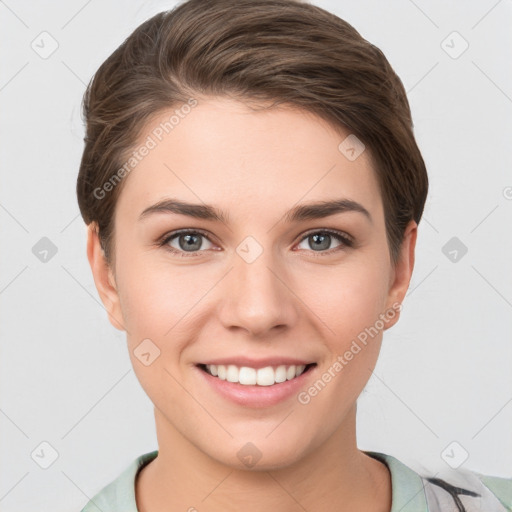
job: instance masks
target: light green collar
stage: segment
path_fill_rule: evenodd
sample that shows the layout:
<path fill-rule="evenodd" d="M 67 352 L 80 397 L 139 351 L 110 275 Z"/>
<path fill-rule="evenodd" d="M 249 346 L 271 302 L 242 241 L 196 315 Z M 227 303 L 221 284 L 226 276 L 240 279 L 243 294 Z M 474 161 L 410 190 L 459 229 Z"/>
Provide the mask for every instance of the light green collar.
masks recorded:
<path fill-rule="evenodd" d="M 138 456 L 116 479 L 106 486 L 90 500 L 81 512 L 139 512 L 136 507 L 135 490 L 135 481 L 137 472 L 159 455 L 157 450 Z M 378 452 L 363 451 L 368 455 L 379 460 L 387 465 L 391 473 L 392 491 L 392 505 L 391 512 L 428 512 L 426 499 L 421 477 L 411 469 L 392 456 Z"/>
<path fill-rule="evenodd" d="M 391 474 L 392 492 L 392 507 L 390 512 L 428 512 L 428 508 L 422 480 L 420 475 L 391 455 L 370 451 L 364 451 L 362 452 L 385 463 L 389 469 Z"/>

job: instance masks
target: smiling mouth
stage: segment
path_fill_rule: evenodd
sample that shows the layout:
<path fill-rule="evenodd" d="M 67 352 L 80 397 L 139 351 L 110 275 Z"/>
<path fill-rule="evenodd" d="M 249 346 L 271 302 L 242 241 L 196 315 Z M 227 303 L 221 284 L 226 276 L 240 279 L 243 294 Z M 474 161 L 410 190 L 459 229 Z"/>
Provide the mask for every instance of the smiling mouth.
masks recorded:
<path fill-rule="evenodd" d="M 306 365 L 289 365 L 269 366 L 257 369 L 245 366 L 239 367 L 235 365 L 208 365 L 202 364 L 196 365 L 202 370 L 212 376 L 222 380 L 247 386 L 270 386 L 285 382 L 299 377 L 314 367 L 317 363 L 311 363 Z"/>

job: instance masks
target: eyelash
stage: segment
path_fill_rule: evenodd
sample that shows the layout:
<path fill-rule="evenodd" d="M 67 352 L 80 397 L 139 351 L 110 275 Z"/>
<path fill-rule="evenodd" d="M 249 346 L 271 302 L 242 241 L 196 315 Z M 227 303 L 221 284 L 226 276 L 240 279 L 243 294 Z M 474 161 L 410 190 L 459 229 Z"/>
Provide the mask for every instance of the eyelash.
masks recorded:
<path fill-rule="evenodd" d="M 347 248 L 353 248 L 355 243 L 353 238 L 345 233 L 329 229 L 318 229 L 306 233 L 299 241 L 299 244 L 314 234 L 327 234 L 333 237 L 342 244 L 337 247 L 323 251 L 316 251 L 310 250 L 309 252 L 314 253 L 314 257 L 322 257 Z M 200 255 L 203 251 L 188 252 L 176 249 L 168 245 L 170 241 L 179 236 L 185 234 L 195 234 L 203 236 L 212 243 L 213 243 L 205 232 L 197 229 L 193 230 L 189 229 L 183 229 L 167 234 L 158 242 L 158 246 L 161 247 L 165 246 L 165 249 L 174 254 L 178 254 L 182 257 L 195 257 Z"/>

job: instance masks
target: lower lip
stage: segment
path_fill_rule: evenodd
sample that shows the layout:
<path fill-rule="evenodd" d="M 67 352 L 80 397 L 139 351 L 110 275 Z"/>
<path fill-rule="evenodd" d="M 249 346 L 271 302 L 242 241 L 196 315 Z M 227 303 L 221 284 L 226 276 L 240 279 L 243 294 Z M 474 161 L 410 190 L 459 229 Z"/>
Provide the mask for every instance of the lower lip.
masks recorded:
<path fill-rule="evenodd" d="M 220 379 L 211 375 L 199 367 L 195 366 L 197 370 L 209 385 L 223 397 L 241 406 L 260 408 L 272 406 L 288 399 L 293 396 L 297 396 L 301 388 L 303 388 L 316 366 L 311 367 L 299 376 L 287 381 L 269 386 L 249 385 L 244 385 L 239 383 L 235 383 Z"/>

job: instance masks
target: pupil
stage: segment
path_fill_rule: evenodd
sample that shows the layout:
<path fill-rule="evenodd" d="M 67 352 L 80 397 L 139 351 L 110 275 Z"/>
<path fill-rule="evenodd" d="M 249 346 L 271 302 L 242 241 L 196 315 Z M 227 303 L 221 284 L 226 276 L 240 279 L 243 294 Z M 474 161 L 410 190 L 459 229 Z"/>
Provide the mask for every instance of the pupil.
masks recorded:
<path fill-rule="evenodd" d="M 181 248 L 186 250 L 193 249 L 200 249 L 201 243 L 199 236 L 195 235 L 191 235 L 190 234 L 186 235 L 182 235 L 180 238 L 180 246 Z M 184 245 L 181 243 L 183 239 L 186 241 Z"/>
<path fill-rule="evenodd" d="M 199 236 L 193 235 L 187 234 L 189 235 L 182 235 L 180 238 L 180 247 L 185 250 L 194 249 L 200 249 L 201 243 Z M 323 249 L 328 249 L 330 239 L 330 235 L 326 234 L 315 234 L 309 237 L 314 240 L 314 250 Z M 182 243 L 183 238 L 185 240 L 185 244 Z"/>
<path fill-rule="evenodd" d="M 330 235 L 326 234 L 315 234 L 310 237 L 313 238 L 315 242 L 315 249 L 328 249 L 329 245 Z M 321 243 L 316 243 L 319 241 Z"/>

